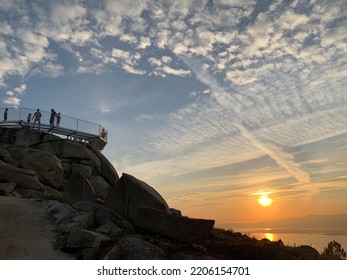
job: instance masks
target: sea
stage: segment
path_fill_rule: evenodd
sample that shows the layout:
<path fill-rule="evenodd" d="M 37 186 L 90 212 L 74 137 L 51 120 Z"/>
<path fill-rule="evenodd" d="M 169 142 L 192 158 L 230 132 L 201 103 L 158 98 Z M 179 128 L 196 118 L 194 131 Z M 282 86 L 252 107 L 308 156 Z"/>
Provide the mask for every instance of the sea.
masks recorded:
<path fill-rule="evenodd" d="M 264 238 L 273 241 L 277 241 L 281 239 L 284 245 L 293 246 L 307 245 L 311 246 L 316 249 L 321 254 L 330 241 L 334 240 L 340 243 L 343 249 L 347 252 L 347 235 L 339 234 L 341 235 L 332 235 L 324 233 L 326 230 L 322 229 L 321 233 L 316 231 L 310 232 L 306 230 L 303 232 L 296 232 L 293 230 L 289 230 L 286 232 L 287 229 L 279 229 L 273 230 L 270 228 L 233 228 L 233 232 L 240 232 L 249 236 L 260 240 Z"/>

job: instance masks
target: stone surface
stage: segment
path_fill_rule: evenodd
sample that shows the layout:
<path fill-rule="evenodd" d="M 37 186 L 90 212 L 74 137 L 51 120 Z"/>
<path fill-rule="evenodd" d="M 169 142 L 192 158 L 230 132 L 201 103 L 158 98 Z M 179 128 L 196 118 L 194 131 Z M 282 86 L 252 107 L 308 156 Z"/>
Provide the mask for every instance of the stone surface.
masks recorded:
<path fill-rule="evenodd" d="M 18 161 L 14 160 L 11 155 L 8 151 L 8 149 L 7 151 L 8 145 L 1 143 L 0 144 L 0 160 L 6 163 L 8 163 L 17 167 L 19 167 L 19 165 Z"/>
<path fill-rule="evenodd" d="M 112 223 L 125 230 L 130 231 L 132 230 L 132 227 L 130 223 L 125 220 L 120 216 L 113 211 L 95 202 L 87 201 L 80 201 L 74 204 L 73 203 L 73 207 L 79 211 L 82 211 L 86 213 L 92 213 L 94 218 L 94 220 L 97 226 L 102 226 L 100 225 Z"/>
<path fill-rule="evenodd" d="M 100 201 L 104 202 L 112 188 L 104 178 L 100 176 L 92 176 L 89 180 L 95 191 L 96 196 Z"/>
<path fill-rule="evenodd" d="M 117 172 L 114 167 L 110 162 L 100 151 L 96 150 L 94 152 L 97 157 L 100 161 L 100 175 L 108 182 L 111 187 L 115 186 L 115 185 L 119 179 L 118 173 Z"/>
<path fill-rule="evenodd" d="M 57 189 L 63 184 L 63 170 L 61 162 L 58 158 L 48 152 L 36 150 L 19 146 L 9 146 L 8 150 L 12 157 L 19 162 L 20 167 L 31 170 L 34 170 L 37 177 L 42 183 Z"/>
<path fill-rule="evenodd" d="M 83 159 L 90 160 L 91 158 L 91 151 L 81 143 L 79 142 L 59 138 L 58 140 L 54 141 L 39 143 L 38 143 L 32 147 L 40 150 L 44 150 L 55 155 L 56 156 L 61 159 Z"/>
<path fill-rule="evenodd" d="M 92 170 L 91 161 L 89 161 L 89 164 L 85 164 L 81 162 L 77 163 L 74 163 L 74 162 L 70 164 L 71 168 L 71 172 L 74 173 L 79 173 L 86 177 L 88 180 L 92 175 Z"/>
<path fill-rule="evenodd" d="M 112 189 L 109 194 L 105 202 L 105 206 L 113 210 L 120 215 L 125 218 L 131 221 L 137 218 L 137 212 L 139 208 L 152 208 L 160 210 L 170 214 L 169 208 L 166 202 L 158 192 L 153 188 L 144 182 L 128 174 L 123 174 L 116 184 Z"/>
<path fill-rule="evenodd" d="M 12 165 L 0 161 L 0 177 L 3 182 L 12 182 L 16 183 L 17 186 L 23 188 L 32 189 L 41 192 L 45 193 L 45 190 L 43 186 L 38 179 L 34 171 L 16 167 Z"/>
<path fill-rule="evenodd" d="M 67 248 L 98 248 L 101 244 L 103 242 L 110 240 L 110 239 L 107 235 L 88 230 L 75 228 L 77 229 L 72 230 L 67 238 L 66 247 Z"/>
<path fill-rule="evenodd" d="M 35 129 L 26 129 L 8 128 L 4 128 L 0 127 L 0 142 L 9 144 L 14 145 L 20 145 L 29 146 L 44 142 L 49 141 L 59 140 L 60 138 L 59 137 L 54 135 L 41 132 Z"/>
<path fill-rule="evenodd" d="M 138 210 L 136 219 L 132 219 L 135 225 L 146 229 L 151 231 L 173 239 L 185 242 L 194 242 L 203 240 L 209 238 L 215 222 L 214 220 L 196 219 L 174 215 L 169 214 L 163 211 L 151 208 L 140 208 Z"/>
<path fill-rule="evenodd" d="M 93 188 L 86 177 L 80 174 L 72 174 L 69 178 L 69 180 L 65 189 L 64 190 L 64 198 L 63 198 L 65 202 L 71 205 L 79 201 L 94 201 L 96 200 L 95 193 Z"/>
<path fill-rule="evenodd" d="M 111 238 L 115 238 L 119 236 L 125 235 L 126 234 L 125 231 L 118 226 L 113 223 L 109 223 L 111 222 L 103 224 L 98 227 L 97 227 L 95 231 L 98 232 L 105 234 L 111 237 Z"/>
<path fill-rule="evenodd" d="M 125 238 L 119 239 L 117 243 L 117 247 L 119 251 L 119 255 L 120 259 L 127 260 L 156 260 L 165 259 L 166 255 L 164 251 L 160 248 L 149 242 L 137 237 L 127 237 Z"/>
<path fill-rule="evenodd" d="M 181 216 L 182 216 L 182 214 L 180 210 L 172 208 L 170 208 L 170 211 L 172 215 Z"/>
<path fill-rule="evenodd" d="M 57 228 L 47 216 L 40 203 L 36 203 L 36 200 L 30 199 L 22 199 L 11 197 L 0 196 L 0 201 L 0 260 L 71 260 L 76 258 L 73 255 L 67 254 L 56 248 L 58 237 Z M 16 277 L 1 277 L 4 279 L 21 279 Z M 1 263 L 5 265 L 6 261 Z M 18 269 L 23 269 L 19 267 Z"/>
<path fill-rule="evenodd" d="M 120 259 L 120 252 L 118 246 L 119 245 L 113 245 L 107 252 L 103 257 L 102 259 L 105 260 L 115 260 Z"/>
<path fill-rule="evenodd" d="M 12 183 L 0 183 L 0 195 L 10 195 L 14 190 L 16 186 L 16 183 L 10 182 Z"/>

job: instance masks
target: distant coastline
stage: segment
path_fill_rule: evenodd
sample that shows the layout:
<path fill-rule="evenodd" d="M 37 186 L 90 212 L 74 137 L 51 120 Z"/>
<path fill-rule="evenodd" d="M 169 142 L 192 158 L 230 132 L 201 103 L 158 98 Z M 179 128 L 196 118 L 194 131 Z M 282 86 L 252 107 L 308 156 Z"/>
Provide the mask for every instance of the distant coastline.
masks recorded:
<path fill-rule="evenodd" d="M 225 227 L 222 229 L 229 229 L 235 231 L 245 232 L 250 234 L 255 233 L 273 233 L 277 234 L 286 233 L 291 234 L 289 233 L 298 234 L 314 234 L 318 235 L 319 234 L 331 236 L 347 235 L 347 228 L 253 228 L 249 227 L 237 228 L 236 227 L 232 228 L 225 228 Z"/>
<path fill-rule="evenodd" d="M 286 233 L 311 234 L 340 235 L 347 235 L 347 214 L 340 214 L 338 215 L 312 215 L 301 217 L 286 218 L 279 220 L 272 220 L 253 223 L 228 223 L 216 224 L 217 228 L 227 229 L 231 230 L 238 231 L 242 228 L 242 232 L 253 233 L 257 232 L 257 233 L 261 232 L 265 233 L 269 232 L 274 233 Z"/>

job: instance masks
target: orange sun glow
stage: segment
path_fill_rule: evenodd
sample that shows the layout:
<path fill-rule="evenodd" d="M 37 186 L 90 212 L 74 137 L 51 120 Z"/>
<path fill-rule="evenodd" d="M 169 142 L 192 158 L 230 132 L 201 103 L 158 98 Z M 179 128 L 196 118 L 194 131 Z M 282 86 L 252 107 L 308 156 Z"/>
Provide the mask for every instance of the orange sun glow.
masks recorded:
<path fill-rule="evenodd" d="M 267 196 L 267 195 L 264 194 L 262 195 L 258 198 L 258 202 L 261 206 L 266 207 L 270 206 L 272 203 L 272 199 Z"/>

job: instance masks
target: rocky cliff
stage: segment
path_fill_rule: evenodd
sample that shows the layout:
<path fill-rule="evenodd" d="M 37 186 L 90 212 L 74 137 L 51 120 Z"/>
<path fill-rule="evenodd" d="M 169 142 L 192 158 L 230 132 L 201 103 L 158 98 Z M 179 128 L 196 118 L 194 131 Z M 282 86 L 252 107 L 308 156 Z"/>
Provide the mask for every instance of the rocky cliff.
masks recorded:
<path fill-rule="evenodd" d="M 151 186 L 129 174 L 124 174 L 120 177 L 115 169 L 102 153 L 85 144 L 30 129 L 0 128 L 0 195 L 11 199 L 11 203 L 2 199 L 0 203 L 15 206 L 15 201 L 24 201 L 28 208 L 28 215 L 18 215 L 19 222 L 24 224 L 33 211 L 33 207 L 48 218 L 54 229 L 53 246 L 59 251 L 67 253 L 66 258 L 93 259 L 261 259 L 279 259 L 316 258 L 320 255 L 312 248 L 301 249 L 305 254 L 300 253 L 299 249 L 294 251 L 277 242 L 260 242 L 240 234 L 214 229 L 214 221 L 182 216 L 179 210 L 171 209 L 162 196 Z M 0 230 L 8 224 L 8 214 L 0 212 Z M 19 253 L 15 255 L 4 255 L 2 258 L 25 258 Z M 25 240 L 26 232 L 21 232 L 18 238 Z M 28 254 L 24 257 L 36 259 L 36 255 Z M 52 253 L 47 259 L 58 257 Z M 13 231 L 24 230 L 14 226 Z M 13 210 L 11 217 L 16 218 Z M 11 208 L 6 211 L 11 214 Z M 8 242 L 14 242 L 12 237 Z M 58 258 L 65 258 L 63 254 Z M 45 258 L 41 253 L 40 258 Z"/>

